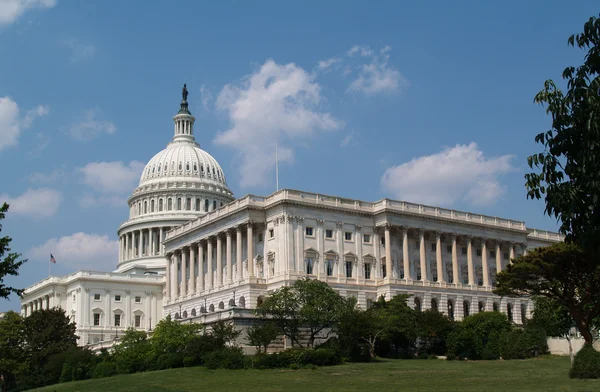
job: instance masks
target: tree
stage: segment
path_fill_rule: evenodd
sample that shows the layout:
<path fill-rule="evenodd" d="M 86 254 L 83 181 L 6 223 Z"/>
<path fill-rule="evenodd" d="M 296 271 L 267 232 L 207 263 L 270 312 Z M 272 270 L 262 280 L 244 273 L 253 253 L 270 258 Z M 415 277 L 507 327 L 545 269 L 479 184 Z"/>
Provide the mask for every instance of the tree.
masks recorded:
<path fill-rule="evenodd" d="M 587 50 L 583 65 L 576 67 L 567 67 L 563 72 L 562 77 L 566 82 L 568 90 L 564 94 L 552 80 L 546 80 L 543 89 L 535 96 L 535 102 L 547 106 L 546 112 L 552 115 L 552 126 L 548 131 L 538 134 L 534 140 L 545 147 L 543 151 L 527 158 L 529 166 L 541 170 L 526 175 L 527 197 L 538 199 L 545 195 L 545 212 L 561 221 L 560 231 L 566 235 L 566 240 L 580 245 L 582 249 L 593 252 L 597 265 L 600 252 L 600 169 L 600 76 L 600 19 L 593 17 L 585 23 L 583 33 L 570 36 L 568 44 Z"/>
<path fill-rule="evenodd" d="M 146 331 L 138 331 L 130 327 L 121 338 L 120 343 L 113 347 L 113 358 L 115 362 L 117 373 L 132 373 L 147 370 L 149 358 L 152 352 L 152 348 L 148 339 Z"/>
<path fill-rule="evenodd" d="M 18 260 L 21 255 L 17 253 L 11 253 L 10 243 L 12 240 L 9 236 L 0 237 L 0 298 L 7 298 L 12 293 L 20 295 L 22 294 L 23 290 L 14 288 L 4 284 L 4 278 L 7 276 L 17 276 L 19 267 L 28 260 L 24 259 Z M 2 207 L 0 207 L 0 221 L 4 219 L 9 207 L 8 203 L 3 203 Z M 2 259 L 5 253 L 9 252 L 4 259 Z M 0 224 L 0 233 L 2 230 L 2 224 Z"/>
<path fill-rule="evenodd" d="M 417 336 L 419 340 L 419 345 L 423 350 L 423 351 L 431 354 L 442 355 L 446 354 L 446 341 L 448 336 L 455 328 L 455 322 L 439 311 L 430 309 L 422 312 L 417 312 Z"/>
<path fill-rule="evenodd" d="M 233 324 L 233 323 L 220 320 L 211 325 L 211 334 L 216 340 L 221 347 L 223 347 L 227 344 L 233 342 L 241 333 L 241 331 L 237 330 Z"/>
<path fill-rule="evenodd" d="M 4 317 L 0 320 L 0 378 L 2 381 L 2 392 L 6 392 L 16 386 L 16 377 L 23 365 L 24 355 L 22 348 L 24 335 L 23 333 L 24 327 L 23 319 L 18 313 L 10 311 L 6 313 Z"/>
<path fill-rule="evenodd" d="M 503 271 L 498 274 L 494 293 L 503 296 L 542 296 L 555 301 L 566 308 L 587 343 L 592 344 L 593 339 L 591 331 L 596 318 L 600 317 L 600 270 L 594 257 L 589 252 L 585 252 L 575 245 L 568 243 L 559 243 L 548 247 L 536 249 L 526 255 L 518 257 Z"/>
<path fill-rule="evenodd" d="M 76 348 L 78 338 L 75 334 L 76 326 L 66 315 L 64 310 L 56 308 L 35 311 L 31 315 L 24 319 L 24 345 L 23 345 L 26 367 L 23 380 L 29 386 L 41 386 L 55 381 L 54 376 L 46 367 L 49 360 L 52 356 L 63 352 L 70 348 Z"/>
<path fill-rule="evenodd" d="M 247 329 L 247 333 L 248 339 L 250 344 L 257 347 L 259 354 L 263 348 L 266 354 L 268 347 L 272 341 L 276 339 L 280 332 L 276 325 L 273 322 L 267 321 L 259 325 L 254 325 Z"/>
<path fill-rule="evenodd" d="M 529 322 L 534 326 L 543 329 L 547 336 L 559 338 L 560 337 L 566 338 L 569 346 L 569 353 L 571 360 L 571 366 L 573 366 L 574 356 L 571 339 L 570 330 L 573 325 L 573 320 L 569 313 L 568 309 L 563 305 L 554 299 L 540 296 L 533 297 L 534 305 L 533 319 Z"/>
<path fill-rule="evenodd" d="M 202 328 L 201 324 L 193 323 L 186 324 L 173 320 L 168 316 L 156 325 L 150 343 L 153 363 L 160 369 L 179 367 L 183 366 L 185 348 L 188 344 L 197 334 L 198 330 Z"/>
<path fill-rule="evenodd" d="M 348 301 L 343 298 L 326 283 L 316 280 L 302 279 L 294 282 L 292 286 L 282 287 L 269 296 L 256 310 L 257 314 L 263 318 L 271 319 L 284 335 L 291 339 L 293 343 L 302 347 L 301 338 L 301 328 L 308 330 L 308 346 L 313 347 L 315 339 L 319 334 L 324 333 L 326 338 L 331 334 L 344 311 L 349 305 Z"/>

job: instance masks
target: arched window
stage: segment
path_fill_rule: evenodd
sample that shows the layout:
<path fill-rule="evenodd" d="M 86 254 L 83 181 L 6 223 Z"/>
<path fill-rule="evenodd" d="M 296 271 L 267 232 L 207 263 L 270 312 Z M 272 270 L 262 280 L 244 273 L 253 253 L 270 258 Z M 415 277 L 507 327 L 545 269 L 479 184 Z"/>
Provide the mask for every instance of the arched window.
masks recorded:
<path fill-rule="evenodd" d="M 212 312 L 214 312 L 214 308 L 215 309 L 213 304 L 212 303 L 209 307 L 209 311 Z"/>
<path fill-rule="evenodd" d="M 147 212 L 147 201 L 144 201 L 144 208 L 143 210 L 145 215 Z"/>
<path fill-rule="evenodd" d="M 161 199 L 163 198 L 159 199 L 158 206 L 158 210 L 159 212 L 163 211 L 163 199 Z"/>
<path fill-rule="evenodd" d="M 186 210 L 191 211 L 192 209 L 191 202 L 191 198 L 187 198 L 186 203 Z"/>
<path fill-rule="evenodd" d="M 198 211 L 200 211 L 200 198 L 196 198 L 195 206 L 195 210 Z"/>
<path fill-rule="evenodd" d="M 191 316 L 194 317 L 196 316 L 196 309 L 194 308 L 192 308 L 191 312 Z"/>
<path fill-rule="evenodd" d="M 448 316 L 451 320 L 454 320 L 454 304 L 453 300 L 449 299 L 447 304 Z"/>
<path fill-rule="evenodd" d="M 138 215 L 141 215 L 142 213 L 142 206 L 141 202 L 138 202 Z"/>
<path fill-rule="evenodd" d="M 484 312 L 485 310 L 485 303 L 483 301 L 479 301 L 478 304 L 478 312 Z"/>
<path fill-rule="evenodd" d="M 257 299 L 257 306 L 259 306 L 263 304 L 264 300 L 263 296 L 259 296 Z"/>
<path fill-rule="evenodd" d="M 468 301 L 466 300 L 464 301 L 463 302 L 463 307 L 464 317 L 468 317 L 470 313 L 469 305 L 470 305 Z"/>
<path fill-rule="evenodd" d="M 225 305 L 224 307 L 224 302 L 222 301 L 218 304 L 218 308 L 220 309 L 224 309 Z"/>
<path fill-rule="evenodd" d="M 171 211 L 173 206 L 172 205 L 172 198 L 169 198 L 168 201 L 167 206 L 167 210 L 170 211 Z"/>
<path fill-rule="evenodd" d="M 189 171 L 190 170 L 190 166 L 189 163 L 186 163 L 186 171 Z"/>
<path fill-rule="evenodd" d="M 521 322 L 524 323 L 526 322 L 527 316 L 527 312 L 525 303 L 520 305 L 521 317 Z"/>
<path fill-rule="evenodd" d="M 217 208 L 217 201 L 215 200 L 213 200 L 213 210 L 216 210 Z"/>
<path fill-rule="evenodd" d="M 181 210 L 182 208 L 182 202 L 181 198 L 177 198 L 177 210 Z"/>
<path fill-rule="evenodd" d="M 435 311 L 436 311 L 440 310 L 438 308 L 438 302 L 436 298 L 432 298 L 431 301 L 431 309 Z"/>
<path fill-rule="evenodd" d="M 150 205 L 150 211 L 151 213 L 154 212 L 155 203 L 154 199 L 152 199 Z"/>
<path fill-rule="evenodd" d="M 193 171 L 196 172 L 197 170 L 197 165 L 195 162 L 193 165 Z"/>
<path fill-rule="evenodd" d="M 179 171 L 183 170 L 182 169 L 182 163 L 180 162 L 178 166 Z"/>
<path fill-rule="evenodd" d="M 204 209 L 205 212 L 208 212 L 209 208 L 209 202 L 206 198 L 205 200 L 205 204 Z"/>
<path fill-rule="evenodd" d="M 493 310 L 494 312 L 498 312 L 499 310 L 499 304 L 496 302 L 494 302 L 493 305 Z"/>
<path fill-rule="evenodd" d="M 509 322 L 513 322 L 513 305 L 509 303 L 508 305 L 507 303 L 507 317 L 509 321 Z"/>
<path fill-rule="evenodd" d="M 421 299 L 419 297 L 415 297 L 414 300 L 415 310 L 420 311 L 421 311 Z"/>

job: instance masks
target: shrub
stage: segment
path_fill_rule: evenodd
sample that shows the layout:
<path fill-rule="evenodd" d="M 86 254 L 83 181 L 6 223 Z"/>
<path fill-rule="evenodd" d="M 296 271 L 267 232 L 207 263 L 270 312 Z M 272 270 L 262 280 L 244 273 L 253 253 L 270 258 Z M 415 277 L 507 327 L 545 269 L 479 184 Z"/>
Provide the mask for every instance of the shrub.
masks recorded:
<path fill-rule="evenodd" d="M 116 375 L 117 373 L 116 365 L 114 363 L 104 361 L 106 362 L 101 362 L 97 364 L 94 370 L 93 374 L 93 378 L 99 378 L 110 377 Z"/>
<path fill-rule="evenodd" d="M 184 366 L 184 361 L 182 353 L 167 353 L 159 356 L 156 361 L 156 369 L 160 370 L 167 369 L 178 368 Z"/>
<path fill-rule="evenodd" d="M 544 331 L 539 329 L 528 328 L 524 329 L 517 329 L 503 334 L 501 340 L 501 352 L 502 358 L 507 360 L 514 359 L 523 359 L 535 357 L 547 351 L 547 341 Z"/>
<path fill-rule="evenodd" d="M 600 353 L 595 350 L 592 345 L 586 344 L 576 355 L 569 375 L 571 378 L 590 379 L 600 378 Z"/>
<path fill-rule="evenodd" d="M 329 348 L 319 348 L 315 349 L 289 349 L 277 353 L 269 354 L 261 353 L 253 356 L 251 362 L 246 365 L 258 369 L 267 369 L 284 368 L 297 369 L 316 366 L 332 366 L 342 363 L 342 359 L 340 353 L 336 350 Z"/>
<path fill-rule="evenodd" d="M 216 351 L 210 352 L 203 356 L 204 365 L 209 369 L 243 369 L 245 363 L 243 351 L 237 347 L 226 347 Z"/>

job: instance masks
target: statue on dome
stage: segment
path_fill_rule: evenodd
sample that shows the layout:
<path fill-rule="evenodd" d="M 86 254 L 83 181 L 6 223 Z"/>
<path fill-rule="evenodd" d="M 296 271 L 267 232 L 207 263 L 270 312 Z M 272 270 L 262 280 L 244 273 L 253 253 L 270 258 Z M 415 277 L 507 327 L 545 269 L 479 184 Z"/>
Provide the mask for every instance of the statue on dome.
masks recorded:
<path fill-rule="evenodd" d="M 182 91 L 182 95 L 183 101 L 187 101 L 188 93 L 187 87 L 185 83 L 184 84 Z"/>

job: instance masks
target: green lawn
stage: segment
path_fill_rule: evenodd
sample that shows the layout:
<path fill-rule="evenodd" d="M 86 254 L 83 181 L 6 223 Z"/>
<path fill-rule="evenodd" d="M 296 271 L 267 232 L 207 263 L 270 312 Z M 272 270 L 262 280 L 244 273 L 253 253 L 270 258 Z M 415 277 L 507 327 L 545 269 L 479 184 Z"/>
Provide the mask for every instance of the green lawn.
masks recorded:
<path fill-rule="evenodd" d="M 444 391 L 572 391 L 585 392 L 600 391 L 600 380 L 572 380 L 568 378 L 569 358 L 548 357 L 539 359 L 516 361 L 492 361 L 464 362 L 437 360 L 385 360 L 377 363 L 355 364 L 319 368 L 315 370 L 208 370 L 201 367 L 176 369 L 119 376 L 109 378 L 55 385 L 38 390 L 63 392 L 78 391 L 86 392 L 105 391 L 111 392 L 126 391 L 130 392 L 173 391 L 239 391 L 243 392 L 296 391 L 433 391 L 437 392 Z"/>

